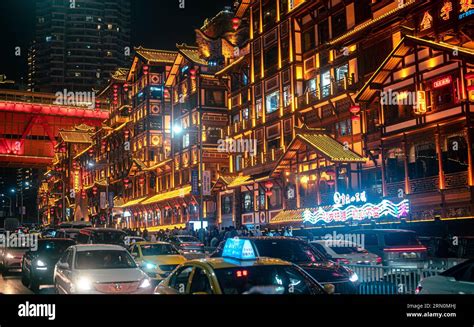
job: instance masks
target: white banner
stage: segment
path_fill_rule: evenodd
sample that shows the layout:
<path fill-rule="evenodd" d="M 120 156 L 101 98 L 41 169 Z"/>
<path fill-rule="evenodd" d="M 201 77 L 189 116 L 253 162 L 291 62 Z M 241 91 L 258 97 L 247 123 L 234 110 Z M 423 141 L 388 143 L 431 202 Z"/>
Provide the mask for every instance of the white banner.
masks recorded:
<path fill-rule="evenodd" d="M 203 171 L 203 181 L 202 179 L 203 187 L 203 194 L 204 196 L 211 195 L 211 172 L 209 171 Z"/>

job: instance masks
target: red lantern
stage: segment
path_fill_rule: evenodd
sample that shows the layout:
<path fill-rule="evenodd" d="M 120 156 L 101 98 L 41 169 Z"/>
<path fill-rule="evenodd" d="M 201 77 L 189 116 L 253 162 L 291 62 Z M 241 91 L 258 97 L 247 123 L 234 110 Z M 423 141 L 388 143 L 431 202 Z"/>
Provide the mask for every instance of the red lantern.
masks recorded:
<path fill-rule="evenodd" d="M 166 210 L 169 210 L 170 208 L 171 207 L 167 205 L 163 208 Z"/>
<path fill-rule="evenodd" d="M 97 192 L 98 190 L 96 186 L 94 186 L 93 189 L 93 194 L 96 195 L 97 195 Z"/>
<path fill-rule="evenodd" d="M 272 191 L 266 191 L 266 193 L 265 193 L 267 197 L 271 197 L 273 193 Z"/>
<path fill-rule="evenodd" d="M 332 186 L 336 185 L 335 184 L 335 181 L 333 180 L 328 180 L 327 183 L 327 185 Z"/>
<path fill-rule="evenodd" d="M 474 84 L 472 85 L 467 86 L 468 93 L 469 92 L 470 92 L 474 91 Z"/>
<path fill-rule="evenodd" d="M 238 17 L 234 17 L 233 19 L 232 17 L 232 27 L 234 30 L 235 31 L 237 30 L 240 24 L 240 19 Z"/>
<path fill-rule="evenodd" d="M 336 174 L 335 170 L 331 170 L 333 169 L 326 171 L 326 174 L 332 177 L 336 176 Z"/>
<path fill-rule="evenodd" d="M 271 181 L 267 181 L 265 184 L 265 186 L 267 189 L 271 189 L 273 187 L 273 183 Z"/>
<path fill-rule="evenodd" d="M 149 67 L 145 65 L 144 67 L 143 65 L 143 73 L 144 75 L 148 75 L 149 71 Z"/>
<path fill-rule="evenodd" d="M 123 86 L 124 91 L 127 92 L 128 92 L 128 87 L 129 87 L 127 83 L 126 82 Z"/>
<path fill-rule="evenodd" d="M 114 90 L 118 89 L 118 85 L 116 84 L 113 85 Z"/>
<path fill-rule="evenodd" d="M 360 111 L 360 106 L 356 105 L 352 106 L 351 106 L 349 110 L 352 114 L 357 115 Z"/>
<path fill-rule="evenodd" d="M 81 193 L 82 199 L 86 199 L 86 193 L 83 189 Z"/>
<path fill-rule="evenodd" d="M 195 70 L 194 68 L 189 70 L 191 79 L 194 79 L 192 80 L 196 79 L 196 68 Z"/>
<path fill-rule="evenodd" d="M 144 177 L 140 177 L 139 179 L 139 183 L 142 187 L 143 186 L 145 181 Z"/>
<path fill-rule="evenodd" d="M 359 115 L 355 115 L 351 117 L 352 121 L 359 121 L 360 119 Z"/>

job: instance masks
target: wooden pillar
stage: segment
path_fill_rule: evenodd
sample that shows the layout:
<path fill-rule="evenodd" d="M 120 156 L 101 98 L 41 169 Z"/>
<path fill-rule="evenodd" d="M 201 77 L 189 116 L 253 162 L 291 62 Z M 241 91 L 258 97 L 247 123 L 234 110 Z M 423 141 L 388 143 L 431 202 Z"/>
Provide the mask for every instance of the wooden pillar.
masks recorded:
<path fill-rule="evenodd" d="M 474 184 L 474 171 L 472 155 L 473 155 L 472 146 L 472 138 L 470 134 L 470 130 L 467 126 L 464 130 L 464 136 L 466 141 L 468 154 L 468 186 L 473 188 Z"/>
<path fill-rule="evenodd" d="M 442 159 L 441 134 L 440 136 L 439 126 L 438 125 L 438 130 L 435 134 L 435 143 L 437 155 L 439 174 L 438 172 L 439 178 L 439 190 L 444 190 L 445 188 L 445 176 L 443 168 Z"/>
<path fill-rule="evenodd" d="M 317 164 L 316 181 L 316 198 L 318 207 L 320 204 L 321 206 L 321 202 L 320 185 L 320 177 L 321 177 L 319 160 L 317 157 Z"/>

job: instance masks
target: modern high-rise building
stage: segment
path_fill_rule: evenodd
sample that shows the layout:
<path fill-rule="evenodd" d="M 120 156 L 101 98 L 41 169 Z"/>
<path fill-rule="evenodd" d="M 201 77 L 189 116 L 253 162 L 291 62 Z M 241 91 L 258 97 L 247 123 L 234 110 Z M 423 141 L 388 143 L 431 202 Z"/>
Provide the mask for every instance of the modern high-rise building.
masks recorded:
<path fill-rule="evenodd" d="M 112 1 L 96 0 L 37 0 L 36 5 L 36 24 L 35 39 L 30 49 L 28 59 L 29 68 L 28 87 L 30 91 L 51 92 L 61 91 L 66 88 L 71 91 L 77 91 L 103 88 L 111 73 L 119 67 L 126 66 L 130 59 L 130 23 L 131 17 L 130 0 L 116 0 Z"/>

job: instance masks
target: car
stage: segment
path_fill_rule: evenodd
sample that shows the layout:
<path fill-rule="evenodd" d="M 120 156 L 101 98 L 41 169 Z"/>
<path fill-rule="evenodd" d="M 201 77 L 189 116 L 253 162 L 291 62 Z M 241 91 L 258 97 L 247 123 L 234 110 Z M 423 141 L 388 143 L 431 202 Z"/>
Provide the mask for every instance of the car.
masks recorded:
<path fill-rule="evenodd" d="M 422 245 L 414 231 L 398 229 L 366 229 L 362 230 L 355 230 L 350 233 L 363 235 L 364 248 L 373 253 L 381 257 L 383 265 L 398 268 L 427 268 L 427 248 Z"/>
<path fill-rule="evenodd" d="M 161 280 L 168 276 L 177 266 L 185 262 L 186 258 L 180 254 L 176 248 L 171 243 L 163 242 L 137 242 L 130 247 L 130 252 L 137 263 L 151 278 Z"/>
<path fill-rule="evenodd" d="M 151 294 L 153 290 L 150 278 L 140 269 L 127 250 L 118 245 L 104 244 L 100 245 L 82 244 L 69 247 L 55 266 L 54 275 L 54 285 L 56 293 L 63 294 Z"/>
<path fill-rule="evenodd" d="M 55 235 L 55 238 L 67 238 L 75 240 L 77 243 L 77 239 L 81 229 L 75 228 L 62 228 L 57 231 Z"/>
<path fill-rule="evenodd" d="M 138 242 L 142 242 L 146 241 L 143 237 L 135 236 L 125 236 L 124 241 L 125 245 L 127 246 L 131 246 L 133 243 Z"/>
<path fill-rule="evenodd" d="M 91 222 L 79 221 L 74 221 L 70 222 L 63 222 L 59 224 L 59 229 L 64 229 L 69 228 L 80 229 L 90 227 L 92 227 L 92 223 Z"/>
<path fill-rule="evenodd" d="M 184 253 L 203 253 L 205 252 L 204 245 L 199 239 L 193 236 L 189 235 L 175 235 L 169 237 L 168 240 L 171 243 L 181 252 Z"/>
<path fill-rule="evenodd" d="M 474 259 L 470 259 L 447 270 L 438 275 L 425 278 L 421 280 L 416 290 L 416 294 L 474 294 Z"/>
<path fill-rule="evenodd" d="M 25 245 L 26 246 L 21 245 L 17 247 L 0 247 L 0 269 L 5 277 L 9 273 L 14 271 L 18 272 L 21 271 L 21 264 L 23 256 L 29 249 L 29 247 Z"/>
<path fill-rule="evenodd" d="M 341 244 L 328 242 L 327 240 L 319 240 L 310 242 L 310 244 L 316 248 L 319 251 L 325 254 L 330 260 L 343 264 L 373 265 L 378 265 L 382 263 L 382 258 L 360 247 L 356 243 L 350 242 L 345 242 Z"/>
<path fill-rule="evenodd" d="M 22 281 L 23 285 L 28 287 L 35 292 L 39 290 L 40 286 L 46 284 L 52 284 L 55 265 L 66 250 L 71 246 L 76 244 L 74 240 L 65 238 L 49 238 L 49 239 L 38 240 L 38 246 L 36 250 L 29 250 L 24 254 L 22 262 Z"/>
<path fill-rule="evenodd" d="M 125 247 L 125 241 L 126 233 L 121 230 L 110 228 L 82 228 L 77 237 L 77 242 L 80 244 L 108 244 L 119 245 Z"/>
<path fill-rule="evenodd" d="M 356 294 L 359 286 L 358 277 L 356 273 L 344 266 L 330 260 L 323 254 L 318 251 L 307 242 L 297 238 L 291 237 L 277 237 L 259 236 L 257 237 L 244 237 L 242 238 L 250 240 L 258 256 L 276 258 L 296 264 L 303 269 L 322 285 L 329 284 L 334 285 L 336 293 L 347 294 Z M 221 243 L 215 251 L 211 255 L 211 257 L 222 257 L 224 243 Z"/>
<path fill-rule="evenodd" d="M 237 239 L 228 239 L 223 249 L 223 257 L 191 260 L 182 264 L 155 288 L 154 294 L 210 294 L 214 295 L 227 294 L 310 294 L 315 295 L 331 293 L 333 286 L 324 287 L 302 269 L 292 263 L 273 258 L 257 257 L 249 240 Z"/>

